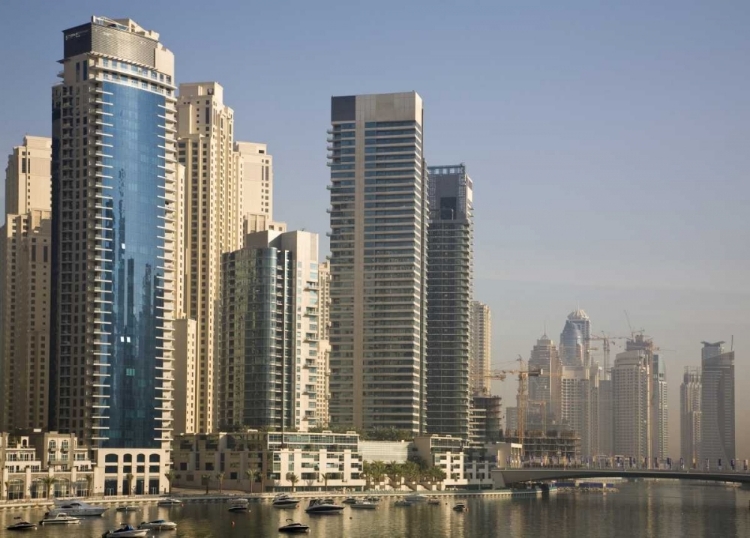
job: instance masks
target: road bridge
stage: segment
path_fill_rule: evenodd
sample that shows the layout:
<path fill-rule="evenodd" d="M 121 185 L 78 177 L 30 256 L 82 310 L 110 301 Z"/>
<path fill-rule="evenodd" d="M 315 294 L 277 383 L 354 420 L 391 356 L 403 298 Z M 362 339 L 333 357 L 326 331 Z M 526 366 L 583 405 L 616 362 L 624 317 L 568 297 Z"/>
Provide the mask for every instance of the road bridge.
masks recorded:
<path fill-rule="evenodd" d="M 505 487 L 520 483 L 586 478 L 606 478 L 610 477 L 625 478 L 644 478 L 694 480 L 741 483 L 750 483 L 750 472 L 706 471 L 684 470 L 627 469 L 569 468 L 519 468 L 517 469 L 495 469 L 491 471 L 495 487 Z"/>

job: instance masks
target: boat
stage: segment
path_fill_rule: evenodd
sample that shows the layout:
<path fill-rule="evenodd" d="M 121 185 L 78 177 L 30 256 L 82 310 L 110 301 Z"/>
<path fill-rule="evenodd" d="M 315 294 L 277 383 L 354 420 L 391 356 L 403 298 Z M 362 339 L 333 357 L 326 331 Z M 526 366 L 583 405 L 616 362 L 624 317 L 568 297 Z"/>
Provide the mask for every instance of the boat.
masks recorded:
<path fill-rule="evenodd" d="M 231 512 L 245 512 L 249 511 L 249 503 L 248 499 L 241 498 L 239 499 L 235 499 L 231 501 L 228 511 Z"/>
<path fill-rule="evenodd" d="M 381 500 L 381 498 L 377 496 L 369 496 L 364 498 L 366 499 L 364 500 L 375 503 L 379 503 Z"/>
<path fill-rule="evenodd" d="M 377 504 L 367 500 L 363 500 L 350 505 L 351 509 L 373 510 L 377 509 Z"/>
<path fill-rule="evenodd" d="M 432 497 L 434 498 L 428 498 L 428 504 L 431 505 L 440 505 L 441 503 L 441 501 L 437 498 Z"/>
<path fill-rule="evenodd" d="M 345 507 L 341 505 L 337 505 L 330 499 L 312 499 L 305 511 L 311 514 L 325 514 L 340 513 Z"/>
<path fill-rule="evenodd" d="M 280 494 L 273 498 L 273 507 L 281 508 L 296 507 L 300 502 L 300 500 L 291 496 L 287 494 Z"/>
<path fill-rule="evenodd" d="M 148 534 L 148 529 L 136 529 L 128 524 L 122 524 L 122 526 L 118 529 L 108 531 L 102 534 L 102 538 L 145 538 Z"/>
<path fill-rule="evenodd" d="M 405 507 L 412 506 L 413 503 L 405 499 L 399 499 L 395 501 L 394 505 L 400 507 Z"/>
<path fill-rule="evenodd" d="M 47 517 L 52 517 L 59 513 L 63 513 L 69 516 L 78 517 L 89 517 L 100 516 L 107 511 L 107 507 L 91 505 L 83 501 L 75 500 L 64 500 L 54 499 L 55 506 L 47 513 Z"/>
<path fill-rule="evenodd" d="M 141 529 L 155 530 L 159 531 L 164 530 L 176 530 L 177 526 L 176 522 L 169 521 L 162 519 L 149 522 L 142 522 L 138 528 Z"/>
<path fill-rule="evenodd" d="M 305 533 L 309 532 L 310 528 L 309 526 L 298 522 L 294 522 L 290 519 L 287 519 L 288 524 L 279 527 L 278 531 L 282 533 L 295 533 L 293 534 L 301 533 Z"/>
<path fill-rule="evenodd" d="M 26 521 L 20 521 L 7 527 L 6 526 L 6 530 L 16 531 L 35 530 L 37 529 L 37 525 Z M 19 516 L 13 519 L 21 519 Z"/>
<path fill-rule="evenodd" d="M 357 499 L 353 497 L 347 497 L 341 502 L 344 504 L 353 504 L 357 503 Z"/>
<path fill-rule="evenodd" d="M 457 503 L 453 508 L 454 511 L 459 512 L 466 512 L 468 511 L 468 507 L 463 503 Z"/>
<path fill-rule="evenodd" d="M 181 500 L 173 498 L 165 498 L 158 501 L 157 506 L 165 507 L 178 506 L 182 506 L 183 504 Z"/>
<path fill-rule="evenodd" d="M 117 513 L 118 512 L 134 512 L 139 510 L 139 508 L 135 506 L 121 506 L 116 508 Z"/>
<path fill-rule="evenodd" d="M 405 496 L 405 500 L 406 500 L 412 503 L 417 503 L 426 502 L 429 500 L 426 496 L 416 493 Z"/>
<path fill-rule="evenodd" d="M 41 525 L 45 525 L 80 524 L 81 520 L 77 517 L 70 516 L 64 513 L 60 512 L 52 516 L 48 515 L 38 523 Z"/>

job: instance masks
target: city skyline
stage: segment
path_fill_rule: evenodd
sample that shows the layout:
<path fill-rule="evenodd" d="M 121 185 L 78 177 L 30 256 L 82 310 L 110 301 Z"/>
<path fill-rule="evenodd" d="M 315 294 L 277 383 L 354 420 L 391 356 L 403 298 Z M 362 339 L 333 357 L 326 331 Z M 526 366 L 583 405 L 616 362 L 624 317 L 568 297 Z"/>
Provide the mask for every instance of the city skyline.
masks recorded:
<path fill-rule="evenodd" d="M 669 283 L 665 278 L 653 279 L 636 271 L 624 274 L 611 269 L 628 267 L 618 259 L 612 259 L 614 247 L 597 260 L 601 267 L 598 275 L 589 268 L 582 268 L 583 274 L 574 279 L 570 278 L 570 261 L 563 259 L 555 273 L 538 273 L 538 268 L 523 275 L 518 268 L 533 267 L 536 254 L 531 253 L 520 266 L 513 255 L 494 258 L 489 255 L 495 248 L 493 218 L 488 216 L 477 221 L 477 289 L 483 292 L 474 294 L 492 306 L 494 314 L 494 364 L 506 362 L 519 353 L 527 356 L 529 347 L 541 333 L 540 327 L 547 316 L 570 310 L 570 304 L 579 300 L 597 320 L 597 330 L 603 329 L 613 334 L 627 334 L 627 323 L 622 313 L 623 307 L 628 309 L 639 328 L 643 327 L 665 347 L 677 351 L 664 353 L 669 369 L 671 423 L 678 424 L 676 391 L 683 365 L 697 365 L 696 354 L 697 340 L 708 338 L 718 339 L 747 333 L 746 317 L 747 291 L 739 279 L 733 279 L 734 272 L 740 273 L 741 264 L 730 265 L 728 278 L 723 279 L 713 270 L 706 271 L 704 277 L 689 279 L 684 275 L 696 275 L 703 266 L 699 263 L 695 271 L 683 264 L 673 266 L 678 277 Z M 326 205 L 326 192 L 319 192 L 326 181 L 325 168 L 318 164 L 319 176 L 310 191 L 300 190 L 289 174 L 290 145 L 281 138 L 274 140 L 261 134 L 243 138 L 267 140 L 273 144 L 275 157 L 285 156 L 286 177 L 277 181 L 277 214 L 290 221 L 291 228 L 306 227 L 322 234 L 326 230 L 325 215 L 318 215 Z M 439 152 L 441 162 L 464 156 L 440 151 L 448 143 L 433 125 L 429 130 L 438 141 L 431 143 L 430 153 Z M 32 121 L 16 131 L 2 133 L 10 142 L 2 146 L 8 148 L 17 143 L 22 133 L 45 135 L 47 131 L 35 129 Z M 136 13 L 143 7 L 135 6 L 132 17 L 149 28 L 153 27 L 164 33 L 171 23 Z M 311 219 L 306 213 L 306 208 L 296 214 L 296 205 L 287 203 L 305 196 L 305 192 L 314 192 L 312 210 L 317 216 Z M 532 242 L 527 246 L 542 253 L 551 238 L 533 237 L 545 228 L 536 229 L 530 226 Z M 24 108 L 26 116 L 48 118 L 44 99 L 34 108 Z M 431 98 L 440 100 L 444 97 L 426 85 L 411 84 L 421 91 L 429 104 Z M 487 166 L 480 159 L 471 161 L 476 174 L 488 177 Z M 480 192 L 478 204 L 489 210 L 491 187 L 486 187 L 485 194 Z M 619 243 L 621 251 L 627 250 L 627 242 L 622 243 L 622 235 L 606 237 L 606 243 Z M 317 138 L 306 137 L 306 144 L 316 147 L 324 121 L 316 124 Z M 613 211 L 627 211 L 629 198 L 625 196 L 614 206 Z M 178 75 L 180 81 L 209 79 L 186 72 Z M 337 89 L 349 83 L 338 81 L 335 85 L 329 84 L 328 95 L 340 93 Z M 40 62 L 38 69 L 49 81 L 53 70 Z M 214 78 L 229 87 L 230 70 L 225 69 L 227 77 L 217 74 Z M 738 338 L 737 347 L 738 356 L 743 356 L 747 345 Z M 502 267 L 501 275 L 489 274 L 485 267 Z M 510 235 L 517 230 L 510 219 L 504 221 Z M 638 225 L 628 230 L 637 236 L 646 232 Z M 747 243 L 741 240 L 727 241 L 742 250 Z M 507 402 L 513 391 L 498 387 Z M 608 271 L 619 277 L 613 281 L 601 278 Z M 726 287 L 742 293 L 728 295 L 720 292 Z M 240 95 L 241 87 L 232 84 L 232 95 Z M 436 109 L 432 109 L 433 122 L 441 121 Z M 742 434 L 747 439 L 746 432 L 739 431 L 739 447 L 743 447 Z M 5 102 L 12 102 L 18 95 L 6 94 Z M 316 105 L 325 117 L 325 101 Z M 742 408 L 745 396 L 740 392 L 737 404 Z M 389 83 L 395 91 L 403 88 L 404 84 Z M 80 22 L 81 16 L 69 17 L 72 23 Z M 645 277 L 634 285 L 633 275 Z M 738 369 L 738 382 L 747 374 Z M 528 231 L 517 237 L 529 241 Z M 670 442 L 673 447 L 679 443 L 672 434 Z M 688 292 L 679 291 L 679 286 L 687 284 Z M 54 30 L 58 33 L 63 25 L 56 23 Z M 174 36 L 170 36 L 170 47 L 174 49 Z M 615 184 L 605 183 L 621 193 Z M 610 208 L 613 196 L 608 193 Z M 527 306 L 519 305 L 522 297 Z M 587 200 L 583 190 L 580 198 Z M 281 187 L 284 181 L 289 181 L 286 187 Z M 695 221 L 690 230 L 699 225 Z M 539 203 L 535 198 L 528 203 Z"/>

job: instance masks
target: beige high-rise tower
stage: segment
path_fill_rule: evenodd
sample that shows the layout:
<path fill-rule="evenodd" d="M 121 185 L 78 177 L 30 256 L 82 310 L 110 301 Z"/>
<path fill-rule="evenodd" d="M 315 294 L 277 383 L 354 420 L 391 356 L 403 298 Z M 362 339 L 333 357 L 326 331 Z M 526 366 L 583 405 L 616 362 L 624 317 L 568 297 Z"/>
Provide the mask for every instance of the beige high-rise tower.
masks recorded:
<path fill-rule="evenodd" d="M 47 428 L 48 415 L 49 343 L 51 234 L 51 181 L 50 176 L 51 138 L 26 136 L 22 145 L 14 148 L 6 169 L 6 208 L 5 223 L 0 229 L 0 432 L 18 428 Z"/>
<path fill-rule="evenodd" d="M 286 224 L 273 222 L 273 158 L 268 152 L 267 144 L 248 142 L 236 142 L 234 148 L 238 155 L 240 163 L 240 190 L 239 209 L 243 238 L 246 234 L 268 230 L 286 232 Z"/>
<path fill-rule="evenodd" d="M 470 371 L 470 382 L 472 393 L 476 395 L 483 394 L 487 396 L 490 392 L 490 381 L 489 377 L 491 360 L 491 311 L 488 305 L 477 301 L 472 301 L 470 314 L 471 322 L 471 348 Z"/>
<path fill-rule="evenodd" d="M 326 261 L 319 264 L 319 279 L 318 326 L 319 340 L 318 344 L 317 389 L 317 396 L 316 419 L 318 425 L 327 426 L 329 422 L 329 408 L 328 403 L 330 395 L 330 345 L 329 341 L 330 325 L 330 309 L 331 305 L 330 288 L 331 282 L 330 263 Z"/>
<path fill-rule="evenodd" d="M 179 163 L 185 165 L 185 274 L 177 277 L 185 280 L 185 315 L 197 321 L 195 372 L 195 428 L 202 433 L 212 431 L 217 410 L 214 405 L 214 370 L 219 316 L 217 302 L 220 294 L 221 254 L 239 249 L 242 245 L 240 210 L 239 158 L 233 148 L 233 133 L 234 115 L 232 109 L 223 103 L 223 87 L 215 82 L 180 84 L 177 110 Z"/>

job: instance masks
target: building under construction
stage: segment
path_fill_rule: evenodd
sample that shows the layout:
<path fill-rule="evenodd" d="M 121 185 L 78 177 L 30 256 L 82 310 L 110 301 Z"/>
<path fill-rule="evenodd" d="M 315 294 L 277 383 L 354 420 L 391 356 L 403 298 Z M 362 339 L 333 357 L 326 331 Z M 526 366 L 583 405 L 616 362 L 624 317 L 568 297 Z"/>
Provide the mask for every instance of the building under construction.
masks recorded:
<path fill-rule="evenodd" d="M 539 462 L 545 462 L 551 464 L 576 461 L 581 459 L 581 437 L 573 431 L 549 431 L 545 433 L 539 432 L 526 432 L 522 444 L 523 459 Z M 505 442 L 516 443 L 520 440 L 515 436 L 505 437 Z"/>
<path fill-rule="evenodd" d="M 503 438 L 502 423 L 502 405 L 500 396 L 474 396 L 472 401 L 470 427 L 470 440 L 472 444 L 497 442 Z"/>

